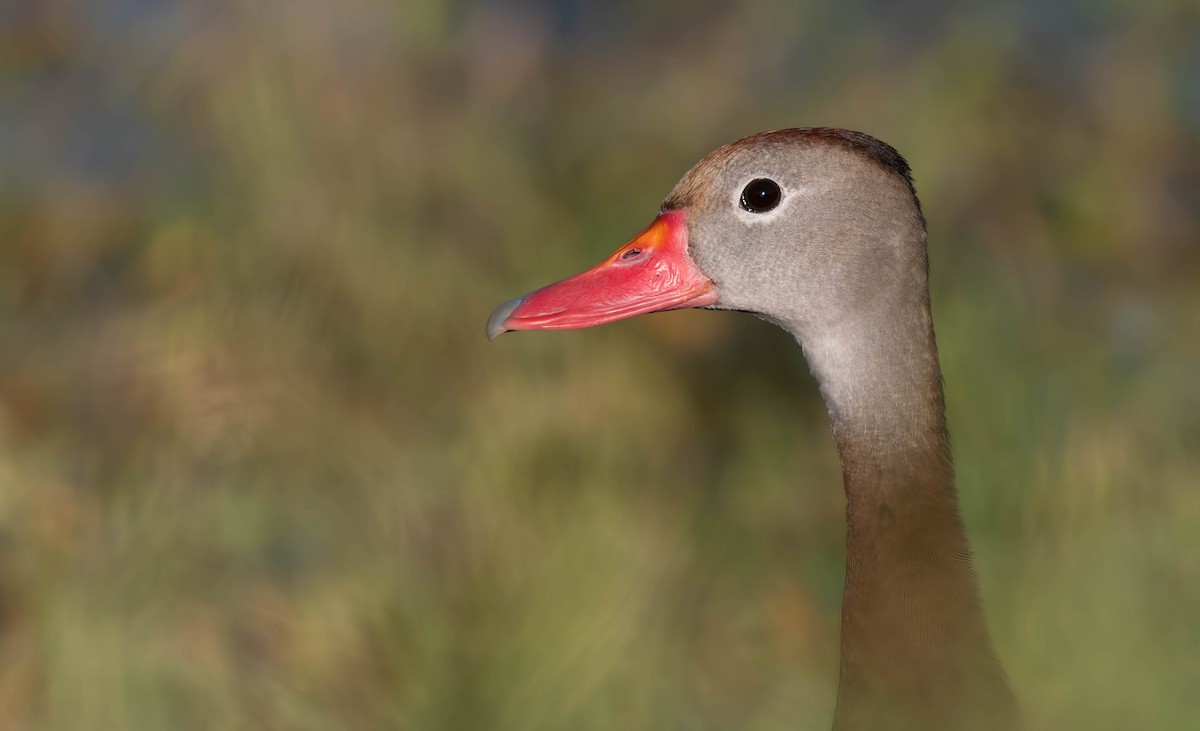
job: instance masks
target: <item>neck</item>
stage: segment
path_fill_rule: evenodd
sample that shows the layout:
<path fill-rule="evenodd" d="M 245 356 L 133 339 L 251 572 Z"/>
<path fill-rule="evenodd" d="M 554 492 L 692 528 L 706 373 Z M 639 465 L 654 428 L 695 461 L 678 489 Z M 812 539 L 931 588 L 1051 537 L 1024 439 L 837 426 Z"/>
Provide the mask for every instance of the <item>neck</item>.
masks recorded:
<path fill-rule="evenodd" d="M 828 406 L 842 464 L 847 501 L 847 568 L 842 617 L 842 656 L 835 729 L 886 729 L 1010 728 L 1015 714 L 1014 700 L 990 642 L 964 527 L 960 516 L 944 414 L 943 396 L 927 296 L 922 290 L 918 301 L 883 307 L 866 324 L 844 323 L 824 338 L 801 339 Z"/>

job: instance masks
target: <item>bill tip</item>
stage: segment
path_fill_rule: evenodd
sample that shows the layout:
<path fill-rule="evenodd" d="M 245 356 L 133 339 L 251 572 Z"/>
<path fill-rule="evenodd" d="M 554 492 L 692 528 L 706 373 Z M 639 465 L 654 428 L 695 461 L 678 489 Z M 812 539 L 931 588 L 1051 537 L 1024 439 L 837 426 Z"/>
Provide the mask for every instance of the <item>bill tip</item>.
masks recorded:
<path fill-rule="evenodd" d="M 493 340 L 498 336 L 508 330 L 505 323 L 511 314 L 521 305 L 523 298 L 515 298 L 500 305 L 492 312 L 488 319 L 486 327 L 486 333 L 489 340 Z"/>

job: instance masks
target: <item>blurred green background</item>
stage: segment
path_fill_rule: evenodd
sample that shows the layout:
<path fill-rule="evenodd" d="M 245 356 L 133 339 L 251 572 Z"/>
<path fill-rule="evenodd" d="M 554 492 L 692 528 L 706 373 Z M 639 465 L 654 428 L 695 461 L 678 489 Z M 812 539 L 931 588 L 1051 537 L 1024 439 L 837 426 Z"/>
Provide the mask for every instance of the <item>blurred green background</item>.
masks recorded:
<path fill-rule="evenodd" d="M 714 146 L 760 129 L 825 125 L 860 129 L 894 143 L 911 161 L 929 222 L 935 306 L 962 497 L 997 644 L 1033 729 L 1195 729 L 1200 710 L 1200 9 L 1193 0 L 1026 0 L 1009 4 L 785 3 L 379 0 L 24 0 L 0 5 L 0 729 L 828 729 L 835 699 L 844 523 L 840 475 L 823 408 L 798 348 L 782 333 L 746 315 L 680 311 L 580 332 L 483 338 L 483 323 L 494 304 L 592 264 L 645 226 L 679 175 Z"/>

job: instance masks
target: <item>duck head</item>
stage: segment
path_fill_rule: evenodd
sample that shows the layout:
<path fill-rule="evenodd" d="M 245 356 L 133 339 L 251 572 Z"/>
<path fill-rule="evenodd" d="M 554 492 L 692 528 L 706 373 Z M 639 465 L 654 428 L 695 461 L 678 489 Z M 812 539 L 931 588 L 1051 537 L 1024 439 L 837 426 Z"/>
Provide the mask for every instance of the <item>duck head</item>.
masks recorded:
<path fill-rule="evenodd" d="M 878 308 L 889 299 L 880 295 L 901 285 L 924 292 L 926 264 L 923 221 L 905 161 L 893 148 L 865 134 L 823 127 L 772 131 L 744 138 L 715 150 L 687 172 L 663 204 L 659 215 L 648 228 L 593 268 L 500 305 L 486 323 L 489 339 L 509 330 L 573 329 L 598 325 L 645 313 L 692 307 L 749 311 L 786 328 L 803 342 L 860 313 Z"/>

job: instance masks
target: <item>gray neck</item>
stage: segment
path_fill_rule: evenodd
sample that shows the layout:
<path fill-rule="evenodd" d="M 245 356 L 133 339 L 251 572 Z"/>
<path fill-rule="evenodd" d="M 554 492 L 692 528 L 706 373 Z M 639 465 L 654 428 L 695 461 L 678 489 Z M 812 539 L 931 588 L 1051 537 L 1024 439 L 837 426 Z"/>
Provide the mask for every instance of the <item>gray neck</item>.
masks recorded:
<path fill-rule="evenodd" d="M 797 322 L 794 328 L 825 397 L 842 463 L 847 502 L 847 568 L 842 617 L 842 662 L 835 729 L 987 729 L 1012 728 L 1016 704 L 991 646 L 965 531 L 960 517 L 944 415 L 943 393 L 921 256 L 918 287 L 896 286 L 881 290 L 875 307 L 812 334 Z"/>

